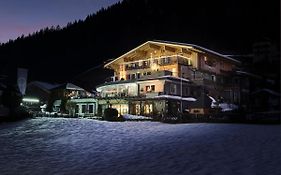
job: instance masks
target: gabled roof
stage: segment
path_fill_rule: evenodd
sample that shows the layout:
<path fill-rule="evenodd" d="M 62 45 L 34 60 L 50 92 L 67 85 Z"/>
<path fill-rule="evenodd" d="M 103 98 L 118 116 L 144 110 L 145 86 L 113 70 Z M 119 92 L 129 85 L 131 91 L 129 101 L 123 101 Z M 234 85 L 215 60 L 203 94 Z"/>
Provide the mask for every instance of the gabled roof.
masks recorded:
<path fill-rule="evenodd" d="M 226 55 L 221 54 L 217 52 L 206 48 L 198 45 L 192 44 L 182 43 L 178 42 L 174 42 L 159 40 L 154 40 L 153 42 L 163 43 L 170 44 L 185 46 L 190 46 L 199 50 L 207 52 L 213 54 L 217 56 L 222 57 L 228 60 L 238 63 L 239 63 L 241 62 L 237 60 L 230 57 Z"/>
<path fill-rule="evenodd" d="M 84 89 L 71 83 L 65 83 L 63 84 L 62 84 L 54 88 L 55 89 L 62 89 L 75 90 L 86 91 Z"/>
<path fill-rule="evenodd" d="M 220 57 L 233 62 L 240 64 L 240 61 L 237 60 L 229 57 L 229 56 L 224 55 L 209 49 L 193 44 L 182 43 L 176 42 L 165 41 L 159 40 L 156 40 L 152 41 L 148 41 L 133 49 L 115 59 L 107 63 L 104 67 L 108 67 L 109 65 L 126 56 L 130 54 L 144 46 L 148 44 L 155 44 L 171 46 L 181 47 L 186 48 L 199 52 L 206 52 Z"/>

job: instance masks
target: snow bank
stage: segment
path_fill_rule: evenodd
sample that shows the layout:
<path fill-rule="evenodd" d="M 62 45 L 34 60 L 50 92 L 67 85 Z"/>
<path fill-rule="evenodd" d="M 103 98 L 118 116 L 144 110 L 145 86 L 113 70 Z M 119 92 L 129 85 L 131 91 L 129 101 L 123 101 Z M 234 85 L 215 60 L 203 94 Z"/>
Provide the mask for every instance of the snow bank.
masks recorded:
<path fill-rule="evenodd" d="M 129 120 L 152 120 L 152 118 L 150 117 L 142 116 L 127 114 L 123 114 L 125 115 L 122 115 L 124 119 Z"/>
<path fill-rule="evenodd" d="M 238 107 L 238 106 L 233 104 L 225 103 L 221 103 L 218 105 L 222 110 L 222 112 L 231 111 L 239 108 Z"/>

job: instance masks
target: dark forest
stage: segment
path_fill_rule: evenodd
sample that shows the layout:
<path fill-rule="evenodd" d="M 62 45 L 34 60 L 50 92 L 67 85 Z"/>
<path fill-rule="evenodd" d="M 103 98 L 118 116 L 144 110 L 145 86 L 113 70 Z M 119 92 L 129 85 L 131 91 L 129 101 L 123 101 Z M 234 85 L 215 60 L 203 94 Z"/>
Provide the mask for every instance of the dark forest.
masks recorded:
<path fill-rule="evenodd" d="M 36 80 L 55 82 L 61 82 L 70 81 L 85 85 L 91 76 L 91 80 L 93 85 L 100 83 L 107 76 L 106 71 L 100 69 L 105 61 L 113 59 L 127 51 L 148 40 L 165 40 L 188 43 L 193 43 L 229 55 L 252 55 L 252 45 L 260 40 L 268 40 L 279 49 L 280 29 L 279 1 L 276 0 L 266 3 L 262 1 L 251 0 L 247 1 L 242 0 L 218 1 L 192 1 L 176 0 L 172 1 L 148 0 L 126 0 L 92 14 L 88 15 L 86 19 L 70 22 L 66 27 L 54 26 L 43 29 L 27 36 L 22 36 L 8 42 L 1 44 L 0 48 L 1 68 L 2 73 L 14 66 L 29 68 L 29 81 Z M 270 66 L 276 66 L 270 71 L 272 75 L 279 69 L 280 65 L 275 63 Z M 251 71 L 263 74 L 258 64 Z M 262 62 L 260 66 L 264 66 Z"/>

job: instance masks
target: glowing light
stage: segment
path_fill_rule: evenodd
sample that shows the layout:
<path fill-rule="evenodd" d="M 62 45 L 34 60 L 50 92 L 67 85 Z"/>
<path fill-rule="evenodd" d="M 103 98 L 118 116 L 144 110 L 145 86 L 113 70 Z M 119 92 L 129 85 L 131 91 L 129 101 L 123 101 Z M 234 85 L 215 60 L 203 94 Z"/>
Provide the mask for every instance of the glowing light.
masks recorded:
<path fill-rule="evenodd" d="M 160 68 L 159 65 L 158 65 L 154 63 L 152 64 L 151 65 L 151 69 L 154 71 L 158 70 Z"/>
<path fill-rule="evenodd" d="M 205 55 L 204 57 L 204 61 L 206 62 L 207 61 L 207 57 Z"/>
<path fill-rule="evenodd" d="M 39 103 L 39 99 L 33 98 L 23 98 L 22 101 L 25 102 L 38 103 Z"/>

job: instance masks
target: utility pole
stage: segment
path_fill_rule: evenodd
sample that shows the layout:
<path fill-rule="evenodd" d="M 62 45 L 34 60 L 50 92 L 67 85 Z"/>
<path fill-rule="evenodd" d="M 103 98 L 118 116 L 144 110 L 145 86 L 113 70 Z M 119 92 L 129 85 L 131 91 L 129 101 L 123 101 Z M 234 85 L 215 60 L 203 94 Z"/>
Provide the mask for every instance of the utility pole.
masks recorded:
<path fill-rule="evenodd" d="M 182 114 L 183 110 L 182 101 L 183 91 L 182 93 L 183 85 L 183 76 L 182 65 L 180 71 L 181 69 L 181 110 L 180 110 Z"/>

